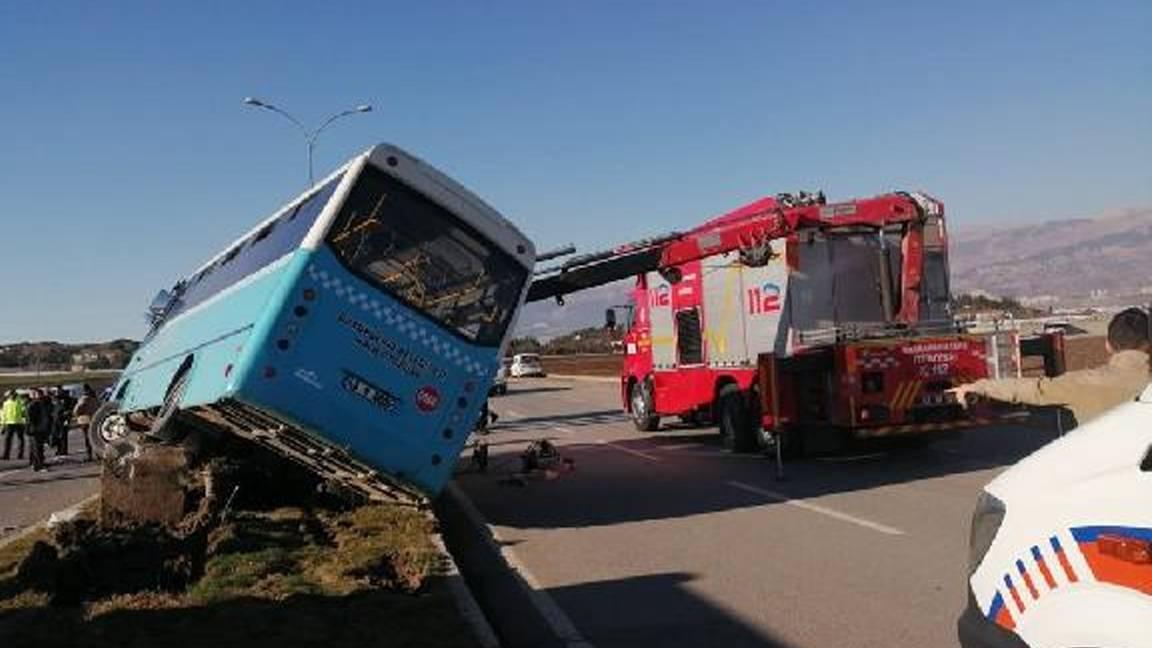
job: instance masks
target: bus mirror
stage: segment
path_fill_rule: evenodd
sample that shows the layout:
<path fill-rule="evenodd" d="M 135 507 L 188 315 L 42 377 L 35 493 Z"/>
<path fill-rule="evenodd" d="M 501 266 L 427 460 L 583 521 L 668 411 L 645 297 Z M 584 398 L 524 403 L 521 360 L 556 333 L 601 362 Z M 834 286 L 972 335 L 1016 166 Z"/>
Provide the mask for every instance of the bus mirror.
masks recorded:
<path fill-rule="evenodd" d="M 605 330 L 613 331 L 616 329 L 617 325 L 616 313 L 614 308 L 608 308 L 605 312 Z"/>
<path fill-rule="evenodd" d="M 152 301 L 148 308 L 148 315 L 155 319 L 162 317 L 171 299 L 171 294 L 166 290 L 161 289 L 157 294 Z"/>

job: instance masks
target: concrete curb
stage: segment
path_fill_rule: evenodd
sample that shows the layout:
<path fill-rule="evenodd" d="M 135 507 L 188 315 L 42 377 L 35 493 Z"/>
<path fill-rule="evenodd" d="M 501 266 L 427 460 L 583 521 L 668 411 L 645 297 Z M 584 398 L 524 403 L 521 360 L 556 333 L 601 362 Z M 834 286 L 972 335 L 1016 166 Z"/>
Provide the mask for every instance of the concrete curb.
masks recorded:
<path fill-rule="evenodd" d="M 432 534 L 432 543 L 446 560 L 447 570 L 445 576 L 449 591 L 456 603 L 459 612 L 471 629 L 481 648 L 503 648 L 492 626 L 467 585 L 454 558 L 448 548 L 440 532 Z M 439 522 L 429 511 L 428 515 L 436 525 L 440 526 Z"/>
<path fill-rule="evenodd" d="M 505 648 L 594 648 L 583 637 L 551 597 L 540 587 L 493 531 L 471 501 L 455 482 L 450 482 L 434 506 L 442 525 L 444 537 L 480 607 L 494 626 Z"/>
<path fill-rule="evenodd" d="M 0 539 L 0 548 L 5 547 L 47 527 L 49 520 L 54 516 L 60 518 L 66 518 L 74 516 L 79 510 L 91 503 L 99 499 L 99 494 L 95 494 L 89 496 L 83 500 L 64 509 L 55 512 L 46 518 L 14 533 L 11 535 Z"/>

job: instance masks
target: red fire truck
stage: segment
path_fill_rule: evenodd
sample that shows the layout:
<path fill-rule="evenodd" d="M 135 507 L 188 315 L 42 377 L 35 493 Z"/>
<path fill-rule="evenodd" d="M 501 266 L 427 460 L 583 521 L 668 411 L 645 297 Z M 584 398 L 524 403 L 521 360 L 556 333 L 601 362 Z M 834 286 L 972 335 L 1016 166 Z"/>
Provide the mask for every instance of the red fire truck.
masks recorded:
<path fill-rule="evenodd" d="M 574 259 L 542 273 L 530 289 L 529 300 L 554 297 L 631 275 L 636 277 L 632 306 L 628 307 L 621 389 L 623 403 L 639 430 L 656 431 L 663 417 L 675 416 L 686 422 L 716 421 L 726 448 L 747 452 L 777 443 L 797 451 L 821 452 L 839 447 L 848 439 L 923 434 L 978 423 L 946 395 L 947 388 L 987 376 L 1018 375 L 1020 368 L 1019 340 L 1013 331 L 978 335 L 963 333 L 951 316 L 943 204 L 922 193 L 894 193 L 829 205 L 820 194 L 781 195 L 760 200 L 690 230 Z"/>

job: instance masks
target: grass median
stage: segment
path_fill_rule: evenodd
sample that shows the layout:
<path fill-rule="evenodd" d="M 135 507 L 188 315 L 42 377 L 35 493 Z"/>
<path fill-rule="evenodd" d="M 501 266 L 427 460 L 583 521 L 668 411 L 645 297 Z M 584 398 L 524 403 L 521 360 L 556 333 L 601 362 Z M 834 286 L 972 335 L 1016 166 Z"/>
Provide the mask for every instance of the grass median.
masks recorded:
<path fill-rule="evenodd" d="M 337 507 L 309 505 L 238 511 L 201 536 L 179 537 L 153 527 L 100 529 L 97 506 L 55 529 L 37 532 L 0 548 L 0 646 L 72 647 L 243 646 L 247 648 L 342 645 L 475 647 L 476 643 L 444 585 L 442 557 L 432 543 L 433 522 L 424 514 L 406 507 L 375 505 Z"/>

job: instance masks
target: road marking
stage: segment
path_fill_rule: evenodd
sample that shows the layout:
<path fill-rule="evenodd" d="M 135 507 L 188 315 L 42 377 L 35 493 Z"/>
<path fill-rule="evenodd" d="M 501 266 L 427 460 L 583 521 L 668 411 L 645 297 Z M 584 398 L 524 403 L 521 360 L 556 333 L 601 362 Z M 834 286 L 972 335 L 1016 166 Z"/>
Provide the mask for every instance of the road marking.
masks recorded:
<path fill-rule="evenodd" d="M 552 426 L 552 430 L 565 435 L 570 436 L 574 434 L 574 432 L 567 428 L 559 426 Z"/>
<path fill-rule="evenodd" d="M 0 472 L 0 478 L 10 475 L 16 474 L 21 472 L 25 469 L 14 469 L 16 470 L 11 470 Z"/>
<path fill-rule="evenodd" d="M 741 490 L 763 496 L 785 504 L 793 506 L 836 519 L 874 530 L 889 535 L 904 535 L 905 532 L 899 529 L 844 513 L 808 502 L 791 498 L 784 494 L 736 481 L 726 481 L 728 485 Z"/>
<path fill-rule="evenodd" d="M 597 440 L 596 443 L 612 448 L 631 455 L 655 462 L 659 462 L 663 459 L 654 455 L 639 451 L 604 440 Z"/>

